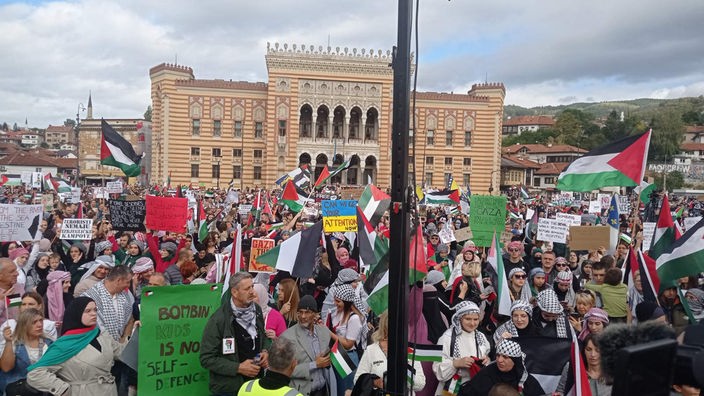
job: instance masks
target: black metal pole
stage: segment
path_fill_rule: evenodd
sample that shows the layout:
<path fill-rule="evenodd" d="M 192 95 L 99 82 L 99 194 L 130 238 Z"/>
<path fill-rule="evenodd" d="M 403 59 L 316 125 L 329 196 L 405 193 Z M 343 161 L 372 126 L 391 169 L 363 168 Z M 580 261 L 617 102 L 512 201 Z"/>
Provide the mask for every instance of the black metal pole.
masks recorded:
<path fill-rule="evenodd" d="M 393 395 L 406 395 L 407 386 L 408 289 L 409 275 L 408 257 L 409 247 L 409 213 L 408 174 L 409 132 L 410 44 L 411 36 L 412 0 L 398 0 L 398 42 L 394 52 L 393 65 L 394 78 L 393 95 L 392 164 L 390 226 L 391 231 L 390 240 L 389 287 L 389 335 L 387 391 Z"/>

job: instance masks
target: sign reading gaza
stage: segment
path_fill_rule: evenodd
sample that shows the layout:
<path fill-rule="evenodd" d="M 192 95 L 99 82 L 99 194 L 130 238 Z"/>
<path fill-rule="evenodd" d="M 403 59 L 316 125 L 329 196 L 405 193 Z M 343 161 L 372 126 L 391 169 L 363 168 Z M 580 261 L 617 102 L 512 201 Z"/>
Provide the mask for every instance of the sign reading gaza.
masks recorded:
<path fill-rule="evenodd" d="M 327 233 L 332 232 L 353 232 L 357 231 L 357 223 L 356 212 L 357 202 L 353 200 L 325 200 L 321 202 L 321 209 L 323 220 L 324 231 Z"/>
<path fill-rule="evenodd" d="M 208 394 L 209 375 L 207 370 L 203 369 L 199 360 L 202 334 L 208 319 L 220 306 L 221 284 L 186 285 L 144 288 L 141 301 L 141 323 L 138 359 L 139 396 L 162 395 L 167 393 L 171 396 L 202 395 Z"/>
<path fill-rule="evenodd" d="M 146 201 L 144 200 L 127 201 L 119 200 L 109 200 L 110 219 L 114 230 L 123 231 L 145 231 L 144 222 L 146 214 Z"/>

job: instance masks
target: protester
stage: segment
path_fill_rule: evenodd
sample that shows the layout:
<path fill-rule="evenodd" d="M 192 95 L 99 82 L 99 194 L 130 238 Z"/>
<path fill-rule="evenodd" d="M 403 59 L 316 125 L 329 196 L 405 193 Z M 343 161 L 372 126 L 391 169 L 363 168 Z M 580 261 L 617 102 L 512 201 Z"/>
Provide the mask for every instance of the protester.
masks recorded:
<path fill-rule="evenodd" d="M 360 340 L 363 323 L 360 313 L 354 305 L 355 296 L 353 287 L 348 284 L 343 284 L 335 289 L 335 300 L 336 310 L 331 317 L 331 323 L 330 336 L 333 341 L 338 344 L 338 348 L 344 348 L 349 358 L 356 364 L 359 362 L 359 355 L 357 349 L 357 344 Z M 351 390 L 353 386 L 354 372 L 342 379 L 336 371 L 335 376 L 337 380 L 337 390 L 338 396 L 344 396 L 346 390 Z"/>
<path fill-rule="evenodd" d="M 537 306 L 534 310 L 532 317 L 532 321 L 539 335 L 547 337 L 570 338 L 569 327 L 569 323 L 564 313 L 564 309 L 555 293 L 552 289 L 548 289 L 540 292 L 537 298 Z"/>
<path fill-rule="evenodd" d="M 497 344 L 503 339 L 508 339 L 523 336 L 533 336 L 538 334 L 531 319 L 533 311 L 532 307 L 528 301 L 522 300 L 514 300 L 511 306 L 511 320 L 507 321 L 498 327 L 497 328 L 493 336 L 495 344 Z"/>
<path fill-rule="evenodd" d="M 280 336 L 287 328 L 285 320 L 279 311 L 269 306 L 269 296 L 266 290 L 266 287 L 260 284 L 253 284 L 254 289 L 257 294 L 257 299 L 256 301 L 260 308 L 261 308 L 265 324 L 266 334 L 268 338 L 274 339 Z"/>
<path fill-rule="evenodd" d="M 1 294 L 7 297 L 15 294 L 21 296 L 24 292 L 24 285 L 17 283 L 18 273 L 17 267 L 13 261 L 8 258 L 0 258 L 0 294 Z M 15 307 L 8 307 L 8 304 L 0 304 L 0 325 L 1 325 L 10 318 L 16 318 L 19 310 Z"/>
<path fill-rule="evenodd" d="M 20 313 L 14 331 L 10 326 L 3 328 L 3 347 L 0 359 L 0 387 L 7 395 L 24 394 L 29 390 L 24 382 L 26 380 L 28 367 L 39 360 L 53 341 L 43 332 L 43 313 L 33 308 L 27 308 Z"/>
<path fill-rule="evenodd" d="M 281 280 L 277 286 L 278 291 L 277 306 L 279 311 L 284 318 L 286 323 L 286 329 L 296 325 L 298 304 L 300 299 L 298 285 L 294 279 L 289 278 Z"/>
<path fill-rule="evenodd" d="M 115 265 L 111 258 L 108 256 L 98 256 L 95 261 L 87 263 L 86 265 L 91 264 L 87 271 L 83 274 L 79 283 L 74 287 L 74 296 L 79 296 L 99 282 L 105 279 L 108 273 Z"/>
<path fill-rule="evenodd" d="M 617 268 L 609 268 L 604 274 L 604 284 L 596 284 L 590 283 L 585 285 L 586 289 L 598 292 L 601 296 L 604 310 L 608 313 L 610 321 L 618 323 L 626 323 L 629 312 L 627 304 L 627 297 L 628 287 L 621 282 L 622 276 L 622 272 Z M 596 278 L 601 271 L 595 267 L 593 270 L 592 275 Z"/>

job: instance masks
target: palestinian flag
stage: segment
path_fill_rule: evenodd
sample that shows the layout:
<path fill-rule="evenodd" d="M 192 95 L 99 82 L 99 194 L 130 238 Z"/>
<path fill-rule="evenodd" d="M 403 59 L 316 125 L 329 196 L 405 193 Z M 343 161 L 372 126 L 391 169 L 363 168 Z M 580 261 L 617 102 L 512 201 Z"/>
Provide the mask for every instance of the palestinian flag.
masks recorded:
<path fill-rule="evenodd" d="M 241 270 L 242 244 L 242 231 L 241 226 L 238 222 L 236 230 L 236 236 L 233 243 L 231 247 L 230 256 L 226 270 L 225 274 L 224 285 L 229 285 L 230 277 Z M 221 296 L 225 294 L 227 287 L 223 287 Z"/>
<path fill-rule="evenodd" d="M 314 188 L 317 188 L 321 186 L 325 181 L 329 179 L 331 174 L 330 173 L 327 166 L 323 167 L 319 176 L 314 184 Z"/>
<path fill-rule="evenodd" d="M 525 188 L 526 187 L 522 186 L 520 188 L 520 192 L 522 200 L 526 200 L 530 198 L 530 196 L 528 192 Z"/>
<path fill-rule="evenodd" d="M 660 255 L 657 259 L 657 271 L 662 285 L 669 286 L 675 284 L 678 278 L 689 276 L 704 271 L 704 220 L 700 220 L 679 239 L 674 242 L 668 250 Z"/>
<path fill-rule="evenodd" d="M 367 279 L 364 283 L 365 290 L 370 293 L 381 278 L 388 269 L 389 261 L 389 239 L 377 233 L 374 228 L 364 215 L 361 208 L 357 207 L 358 241 L 360 267 L 364 269 L 367 274 Z"/>
<path fill-rule="evenodd" d="M 641 134 L 623 138 L 592 150 L 573 162 L 560 174 L 556 188 L 562 191 L 568 191 L 587 192 L 607 186 L 614 186 L 631 187 L 640 185 L 644 175 L 650 142 L 651 131 Z"/>
<path fill-rule="evenodd" d="M 308 166 L 304 164 L 296 168 L 284 175 L 277 179 L 275 183 L 281 187 L 283 187 L 287 182 L 291 180 L 295 183 L 297 187 L 306 188 L 310 183 L 310 171 L 308 170 Z"/>
<path fill-rule="evenodd" d="M 573 338 L 571 346 L 571 367 L 572 371 L 571 373 L 574 381 L 573 388 L 567 394 L 573 396 L 592 396 L 590 384 L 581 354 L 578 341 L 576 336 L 573 331 Z"/>
<path fill-rule="evenodd" d="M 426 263 L 426 255 L 425 244 L 423 240 L 423 235 L 422 226 L 418 225 L 415 232 L 411 234 L 412 240 L 410 241 L 409 270 L 409 284 L 413 284 L 417 281 L 424 279 L 427 275 L 428 271 Z"/>
<path fill-rule="evenodd" d="M 344 348 L 340 347 L 338 342 L 336 341 L 331 349 L 330 353 L 331 363 L 337 374 L 343 379 L 350 375 L 357 367 L 357 365 L 351 359 Z"/>
<path fill-rule="evenodd" d="M 4 175 L 0 175 L 0 187 L 3 186 L 21 186 L 22 184 L 21 175 L 15 174 L 2 174 Z"/>
<path fill-rule="evenodd" d="M 645 301 L 651 301 L 660 304 L 657 297 L 660 289 L 660 279 L 656 268 L 657 266 L 655 260 L 638 250 L 636 253 L 642 288 L 642 292 Z"/>
<path fill-rule="evenodd" d="M 141 174 L 140 162 L 143 156 L 136 154 L 131 144 L 108 124 L 104 119 L 101 123 L 102 134 L 101 145 L 101 157 L 100 164 L 114 166 L 120 168 L 127 177 L 135 177 Z"/>
<path fill-rule="evenodd" d="M 372 184 L 368 184 L 358 200 L 358 204 L 367 220 L 373 225 L 378 224 L 385 211 L 388 209 L 392 198 Z"/>
<path fill-rule="evenodd" d="M 449 264 L 449 257 L 441 257 L 440 253 L 437 252 L 427 259 L 427 268 L 431 269 L 436 266 L 441 264 L 444 261 L 448 261 Z M 445 280 L 449 282 L 451 274 L 451 270 L 449 265 L 446 265 L 441 267 L 440 271 L 445 275 Z M 410 262 L 410 257 L 409 260 Z M 421 279 L 423 278 L 418 278 Z"/>
<path fill-rule="evenodd" d="M 5 300 L 7 309 L 8 308 L 21 306 L 22 302 L 22 298 L 20 294 L 14 294 L 6 296 L 6 300 Z"/>
<path fill-rule="evenodd" d="M 500 253 L 501 249 L 499 240 L 495 231 L 494 233 L 491 246 L 488 254 L 487 261 L 492 267 L 496 273 L 498 284 L 496 288 L 498 300 L 498 313 L 501 315 L 511 316 L 511 297 L 507 279 L 508 274 L 506 274 L 502 258 Z"/>
<path fill-rule="evenodd" d="M 324 184 L 331 178 L 337 175 L 341 172 L 348 168 L 351 163 L 349 158 L 341 164 L 334 170 L 331 172 L 329 172 L 327 167 L 323 167 L 323 170 L 318 178 L 315 183 L 314 187 L 318 187 Z"/>
<path fill-rule="evenodd" d="M 279 245 L 257 257 L 257 262 L 274 268 L 280 271 L 288 271 L 293 277 L 308 278 L 312 275 L 314 267 L 316 250 L 320 244 L 320 240 L 322 232 L 322 221 L 319 221 L 311 227 L 296 233 Z"/>
<path fill-rule="evenodd" d="M 292 211 L 296 212 L 300 212 L 303 208 L 307 199 L 305 197 L 301 198 L 295 187 L 294 181 L 289 181 L 286 185 L 282 193 L 281 197 L 279 201 L 284 204 L 288 206 Z"/>
<path fill-rule="evenodd" d="M 428 344 L 415 344 L 409 342 L 408 351 L 408 361 L 414 361 L 412 360 L 423 362 L 438 362 L 442 361 L 442 345 Z"/>
<path fill-rule="evenodd" d="M 440 205 L 438 204 L 459 205 L 460 203 L 460 195 L 458 190 L 451 190 L 445 189 L 445 190 L 429 192 L 425 194 L 426 204 L 433 204 Z"/>
<path fill-rule="evenodd" d="M 199 223 L 198 230 L 198 241 L 202 243 L 207 238 L 208 234 L 208 229 L 207 218 L 206 213 L 203 207 L 202 201 L 198 201 L 198 219 Z"/>
<path fill-rule="evenodd" d="M 648 183 L 643 180 L 638 187 L 635 188 L 634 191 L 639 194 L 640 201 L 646 204 L 649 202 L 651 193 L 657 190 L 657 185 L 653 183 Z"/>
<path fill-rule="evenodd" d="M 389 296 L 389 292 L 388 288 L 389 284 L 389 272 L 390 271 L 386 270 L 381 279 L 377 283 L 374 288 L 369 295 L 367 299 L 367 303 L 372 311 L 376 314 L 379 315 L 388 309 Z"/>
<path fill-rule="evenodd" d="M 550 395 L 554 392 L 558 385 L 561 377 L 562 371 L 566 363 L 570 361 L 572 341 L 570 339 L 532 336 L 523 336 L 510 339 L 519 344 L 523 353 L 526 355 L 525 364 L 527 370 L 540 384 L 546 394 Z"/>
<path fill-rule="evenodd" d="M 652 242 L 648 252 L 649 256 L 656 260 L 674 243 L 676 238 L 675 233 L 675 229 L 673 219 L 670 210 L 669 200 L 667 195 L 663 195 L 662 203 Z"/>

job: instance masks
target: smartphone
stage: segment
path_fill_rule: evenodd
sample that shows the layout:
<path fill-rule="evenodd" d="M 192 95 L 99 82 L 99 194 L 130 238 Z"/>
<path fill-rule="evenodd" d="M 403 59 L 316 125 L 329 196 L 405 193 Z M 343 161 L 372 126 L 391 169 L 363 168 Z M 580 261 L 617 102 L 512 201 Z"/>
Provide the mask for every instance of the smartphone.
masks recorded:
<path fill-rule="evenodd" d="M 580 315 L 578 312 L 572 312 L 574 313 L 570 313 L 569 315 L 574 318 L 577 319 L 581 316 Z"/>

